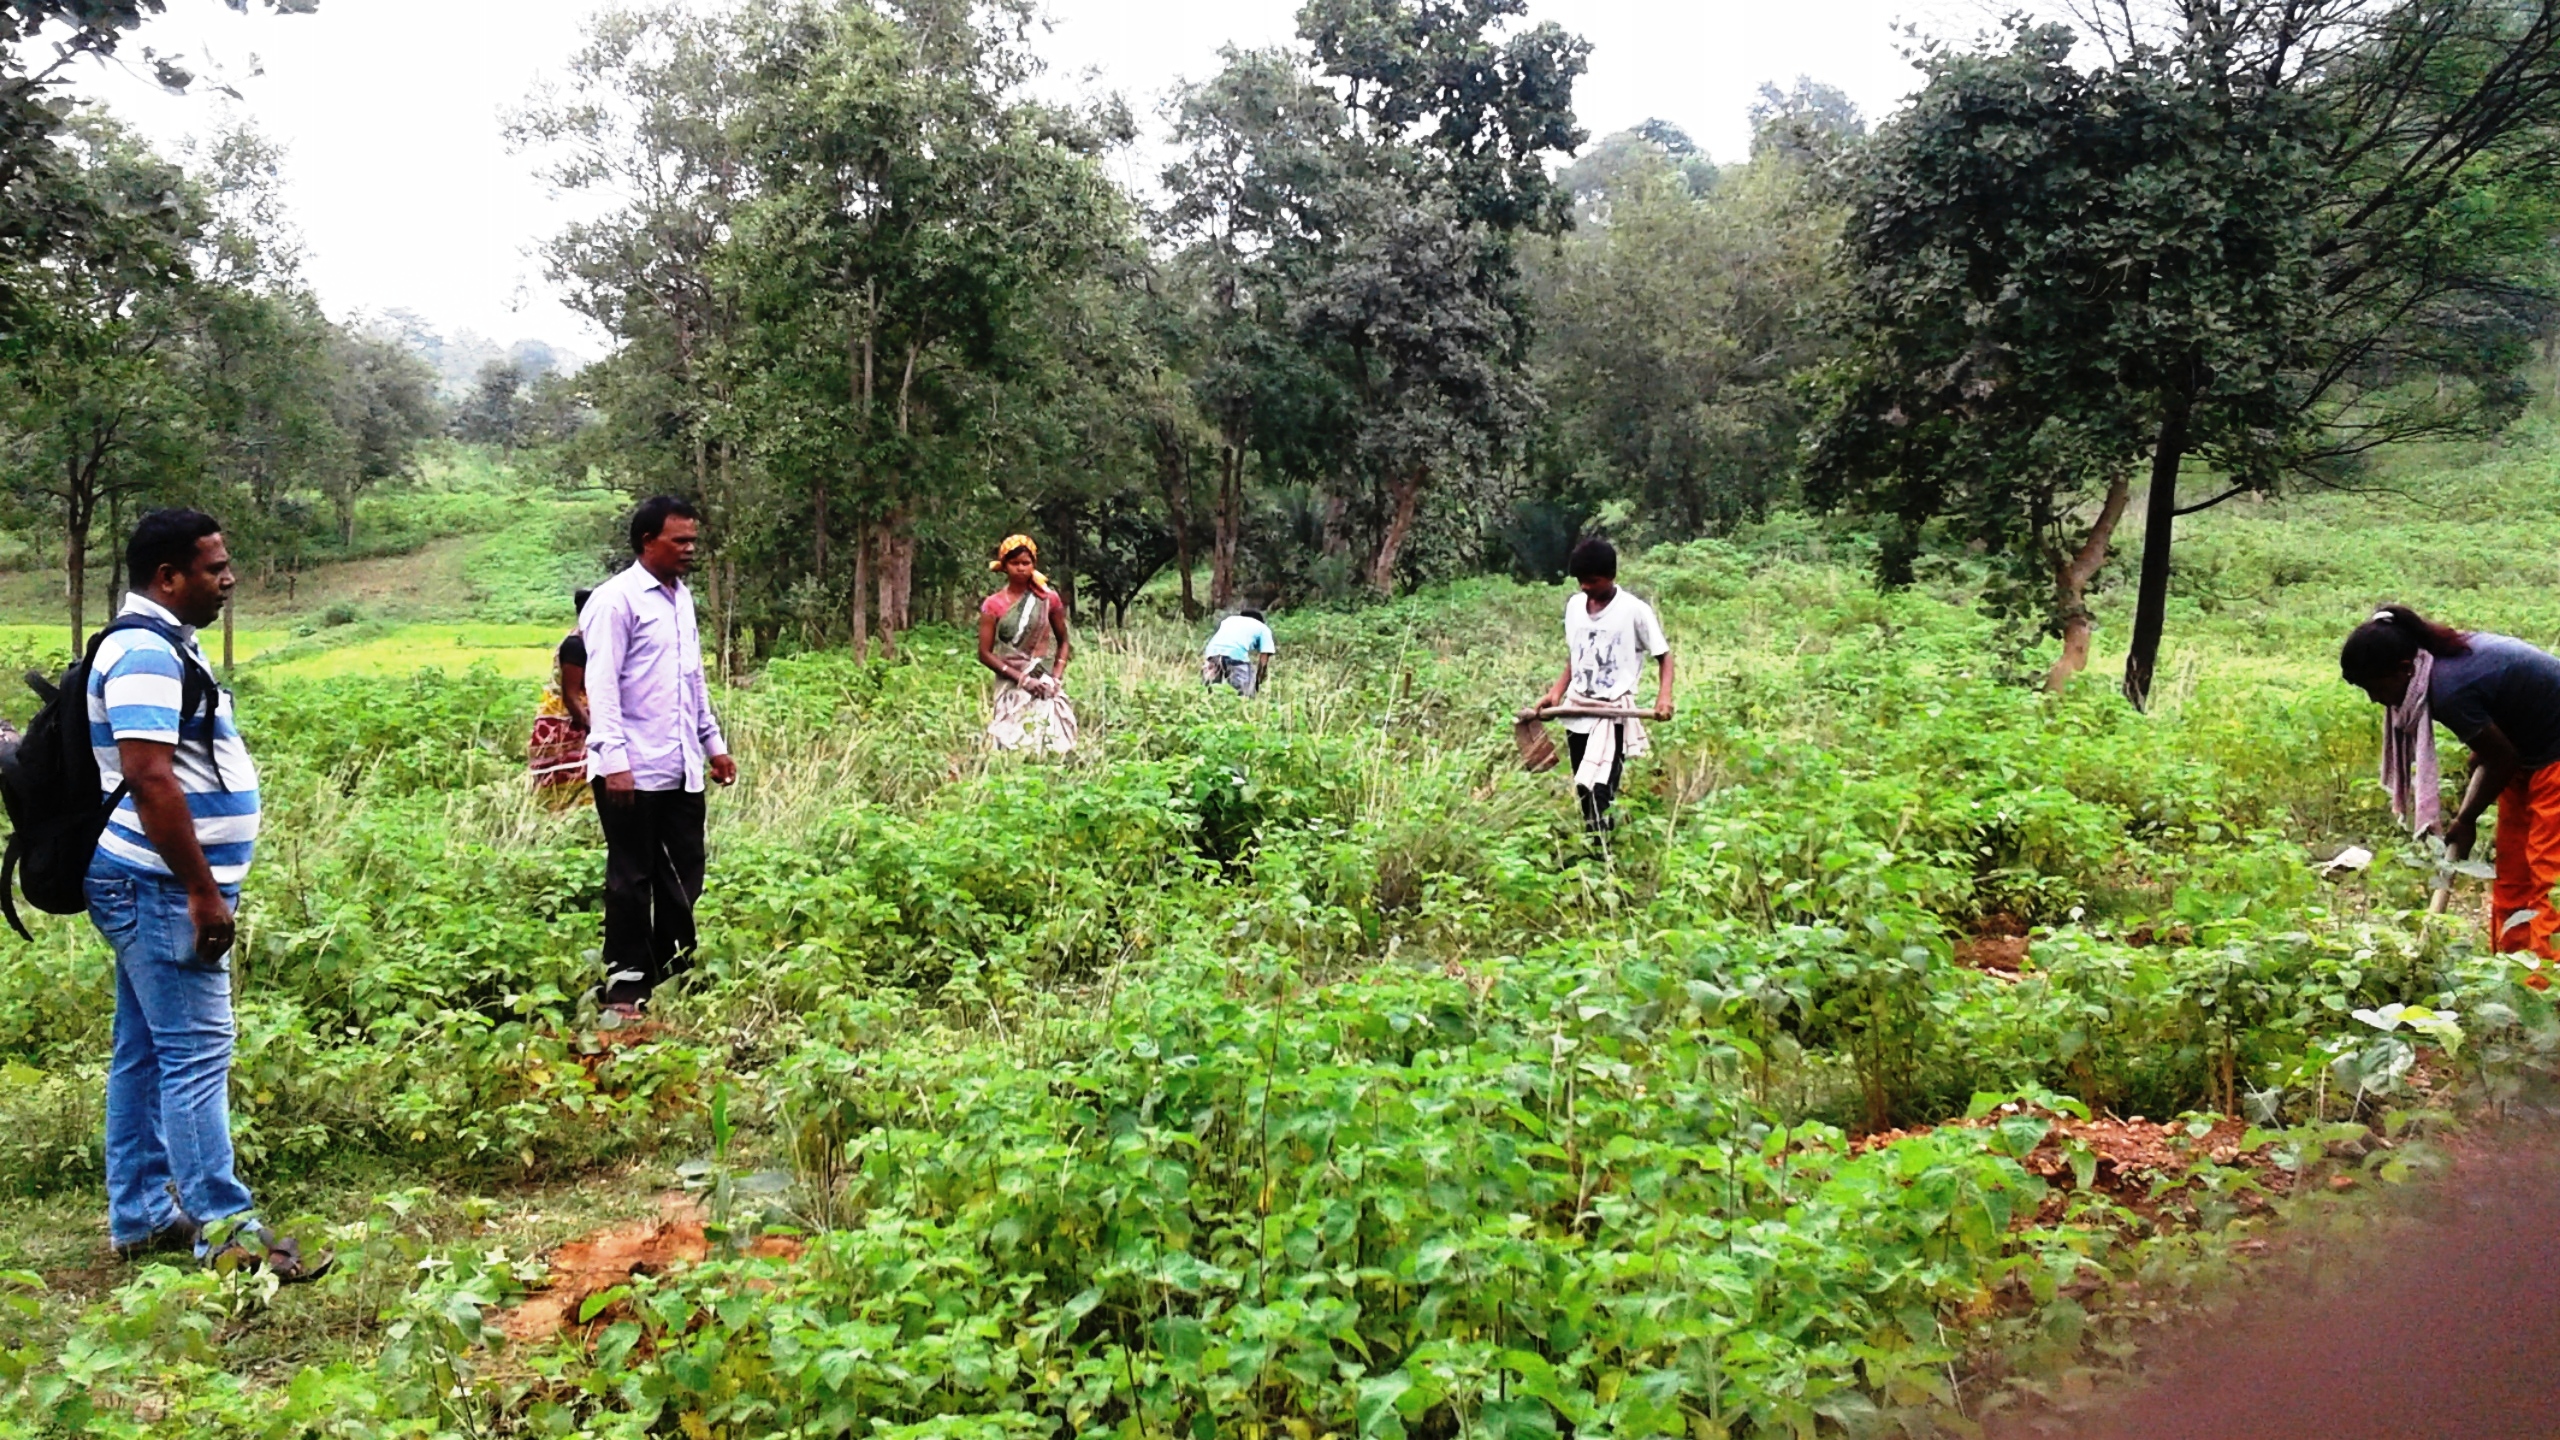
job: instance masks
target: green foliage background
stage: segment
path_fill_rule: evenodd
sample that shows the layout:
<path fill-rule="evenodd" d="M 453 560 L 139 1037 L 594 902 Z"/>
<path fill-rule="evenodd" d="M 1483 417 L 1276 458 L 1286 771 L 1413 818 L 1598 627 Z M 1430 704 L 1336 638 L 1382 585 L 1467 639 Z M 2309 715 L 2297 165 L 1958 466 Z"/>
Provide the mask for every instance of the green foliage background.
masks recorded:
<path fill-rule="evenodd" d="M 2126 1275 L 2168 1294 L 2214 1274 L 2258 1179 L 2213 1165 L 2159 1226 L 2083 1191 L 2058 1213 L 2018 1158 L 2045 1134 L 2035 1113 L 1853 1146 L 1850 1132 L 1955 1118 L 2003 1096 L 2156 1118 L 2216 1107 L 2226 1057 L 2252 1120 L 2305 1172 L 2341 1122 L 2399 1103 L 2413 1046 L 2348 1014 L 2396 1000 L 2457 1013 L 2468 1041 L 2429 1064 L 2493 1088 L 2559 1041 L 2548 1004 L 2462 925 L 2420 934 L 2426 872 L 2402 864 L 2371 778 L 2372 713 L 2330 674 L 2334 638 L 2383 597 L 2548 644 L 2560 637 L 2552 438 L 2539 427 L 2501 450 L 2402 472 L 2401 493 L 2240 508 L 2193 524 L 2161 707 L 2144 717 L 2095 692 L 2049 699 L 2012 685 L 1964 566 L 1877 594 L 1866 541 L 1791 516 L 1641 557 L 1625 580 L 1661 607 L 1682 659 L 1682 711 L 1639 770 L 1611 856 L 1587 848 L 1558 778 L 1515 773 L 1507 717 L 1550 671 L 1563 589 L 1482 578 L 1357 610 L 1283 615 L 1274 695 L 1250 706 L 1197 686 L 1192 630 L 1153 619 L 1090 637 L 1075 670 L 1088 743 L 1056 765 L 980 754 L 983 693 L 961 633 L 920 628 L 893 663 L 819 652 L 776 661 L 722 699 L 747 782 L 716 801 L 704 963 L 639 1044 L 607 1045 L 591 1025 L 599 857 L 591 817 L 534 808 L 518 779 L 533 688 L 483 669 L 390 679 L 242 676 L 271 819 L 244 913 L 236 1116 L 243 1160 L 274 1212 L 348 1257 L 318 1289 L 262 1300 L 245 1282 L 159 1269 L 87 1279 L 110 994 L 97 941 L 73 918 L 0 955 L 0 1229 L 25 1307 L 0 1319 L 0 1413 L 32 1433 L 885 1433 L 1794 1434 L 1936 1424 L 2044 1383 L 2112 1323 L 2092 1296 Z M 691 1156 L 724 1236 L 784 1225 L 808 1237 L 799 1261 L 728 1258 L 609 1293 L 561 1340 L 510 1348 L 489 1327 L 532 1277 L 542 1227 L 493 1229 L 510 1193 L 570 1215 L 595 1184 L 655 1185 Z M 2035 972 L 2011 984 L 1949 963 L 1953 942 L 1995 912 L 2035 925 Z M 2306 860 L 2351 839 L 2386 852 L 2365 876 L 2320 882 Z"/>

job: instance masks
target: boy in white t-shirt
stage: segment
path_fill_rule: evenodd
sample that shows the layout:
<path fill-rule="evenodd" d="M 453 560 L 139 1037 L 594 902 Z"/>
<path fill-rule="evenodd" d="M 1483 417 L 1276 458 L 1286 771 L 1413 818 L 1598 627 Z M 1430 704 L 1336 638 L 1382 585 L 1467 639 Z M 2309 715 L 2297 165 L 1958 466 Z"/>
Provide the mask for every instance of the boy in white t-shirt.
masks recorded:
<path fill-rule="evenodd" d="M 1597 537 L 1583 539 L 1572 550 L 1567 567 L 1581 589 L 1566 604 L 1565 624 L 1570 663 L 1537 704 L 1521 714 L 1527 720 L 1555 708 L 1632 709 L 1644 659 L 1651 656 L 1658 669 L 1657 693 L 1650 714 L 1659 721 L 1673 715 L 1674 667 L 1667 639 L 1651 606 L 1615 584 L 1617 558 L 1613 546 Z M 1596 832 L 1609 828 L 1608 811 L 1620 787 L 1626 757 L 1647 754 L 1650 742 L 1637 718 L 1565 716 L 1574 787 L 1588 828 Z"/>

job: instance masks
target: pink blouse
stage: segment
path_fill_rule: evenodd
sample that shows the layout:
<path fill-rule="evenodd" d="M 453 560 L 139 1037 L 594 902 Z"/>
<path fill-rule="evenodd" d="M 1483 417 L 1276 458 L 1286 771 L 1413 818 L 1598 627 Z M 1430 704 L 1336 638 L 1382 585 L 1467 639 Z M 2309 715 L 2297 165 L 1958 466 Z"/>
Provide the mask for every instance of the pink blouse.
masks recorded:
<path fill-rule="evenodd" d="M 1055 652 L 1056 626 L 1065 613 L 1065 602 L 1058 592 L 1052 589 L 1039 592 L 1046 597 L 1048 612 L 1047 623 L 1034 623 L 1017 647 L 1021 653 L 1034 659 L 1046 659 Z M 1000 621 L 1010 612 L 1018 601 L 1016 594 L 1008 587 L 989 595 L 981 604 L 981 615 Z"/>

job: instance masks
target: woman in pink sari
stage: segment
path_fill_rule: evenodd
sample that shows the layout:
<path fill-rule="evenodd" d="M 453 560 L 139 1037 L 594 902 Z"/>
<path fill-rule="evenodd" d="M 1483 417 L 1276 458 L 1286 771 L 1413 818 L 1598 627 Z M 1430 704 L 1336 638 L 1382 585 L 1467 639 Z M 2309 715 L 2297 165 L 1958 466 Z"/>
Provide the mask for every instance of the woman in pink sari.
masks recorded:
<path fill-rule="evenodd" d="M 1005 538 L 989 568 L 1004 571 L 1008 582 L 981 603 L 978 658 L 999 680 L 986 736 L 996 749 L 1065 753 L 1073 749 L 1079 732 L 1074 711 L 1062 688 L 1072 645 L 1065 601 L 1037 569 L 1037 545 L 1029 536 L 1017 534 Z"/>

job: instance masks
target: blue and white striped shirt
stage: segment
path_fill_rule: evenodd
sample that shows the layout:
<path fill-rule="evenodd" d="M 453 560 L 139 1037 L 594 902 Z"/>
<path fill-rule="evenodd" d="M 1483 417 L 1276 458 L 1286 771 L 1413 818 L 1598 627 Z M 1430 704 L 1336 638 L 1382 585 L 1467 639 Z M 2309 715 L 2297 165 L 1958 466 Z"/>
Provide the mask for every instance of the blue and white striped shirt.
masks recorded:
<path fill-rule="evenodd" d="M 249 868 L 261 819 L 257 775 L 234 721 L 232 696 L 221 689 L 212 723 L 219 778 L 204 746 L 206 719 L 200 711 L 187 717 L 182 736 L 179 719 L 185 663 L 168 640 L 150 631 L 137 629 L 114 632 L 101 643 L 89 674 L 86 701 L 91 740 L 105 796 L 124 781 L 118 740 L 134 739 L 176 746 L 173 767 L 193 817 L 195 832 L 217 884 L 238 886 Z M 126 795 L 100 838 L 98 857 L 127 871 L 166 876 L 173 873 L 144 832 L 134 798 Z M 127 597 L 120 614 L 148 616 L 182 633 L 192 662 L 211 669 L 192 631 L 158 603 L 136 592 Z"/>

